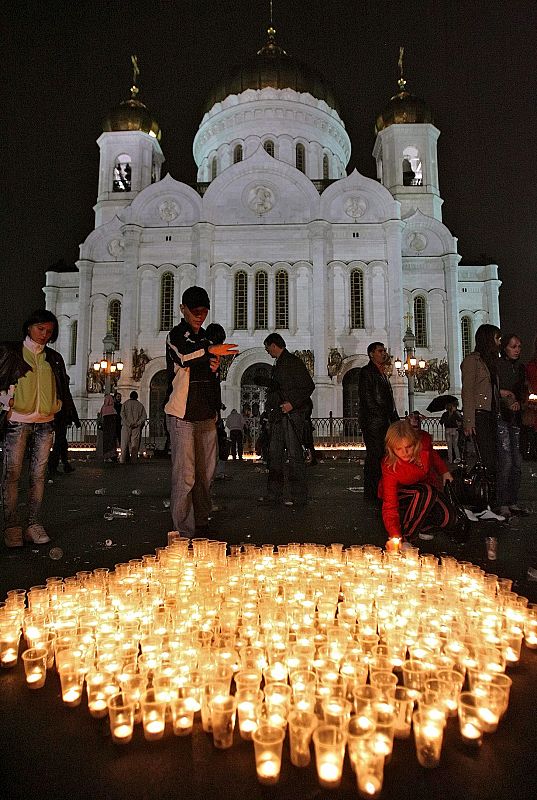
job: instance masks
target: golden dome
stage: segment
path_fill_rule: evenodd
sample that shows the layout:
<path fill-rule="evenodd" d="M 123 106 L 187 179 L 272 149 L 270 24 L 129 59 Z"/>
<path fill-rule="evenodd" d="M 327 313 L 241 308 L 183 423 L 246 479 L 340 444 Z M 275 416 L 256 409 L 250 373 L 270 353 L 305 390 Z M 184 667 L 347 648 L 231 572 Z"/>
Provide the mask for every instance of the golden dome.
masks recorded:
<path fill-rule="evenodd" d="M 144 103 L 137 99 L 139 89 L 136 84 L 139 71 L 136 56 L 131 56 L 134 73 L 130 99 L 123 101 L 106 115 L 102 124 L 104 132 L 119 131 L 141 131 L 147 133 L 160 141 L 161 137 L 160 126 L 150 113 Z"/>
<path fill-rule="evenodd" d="M 425 102 L 406 90 L 406 82 L 403 77 L 398 82 L 400 91 L 392 97 L 386 107 L 378 116 L 376 120 L 375 130 L 377 134 L 382 130 L 394 124 L 434 123 L 432 112 Z"/>
<path fill-rule="evenodd" d="M 268 40 L 258 53 L 243 64 L 230 69 L 213 89 L 205 105 L 204 111 L 208 111 L 218 102 L 233 94 L 238 94 L 248 89 L 262 89 L 268 87 L 279 89 L 289 88 L 299 92 L 310 93 L 313 97 L 325 101 L 330 108 L 339 111 L 339 107 L 332 91 L 317 71 L 289 56 L 286 51 L 275 43 L 275 30 L 272 26 L 267 30 Z"/>

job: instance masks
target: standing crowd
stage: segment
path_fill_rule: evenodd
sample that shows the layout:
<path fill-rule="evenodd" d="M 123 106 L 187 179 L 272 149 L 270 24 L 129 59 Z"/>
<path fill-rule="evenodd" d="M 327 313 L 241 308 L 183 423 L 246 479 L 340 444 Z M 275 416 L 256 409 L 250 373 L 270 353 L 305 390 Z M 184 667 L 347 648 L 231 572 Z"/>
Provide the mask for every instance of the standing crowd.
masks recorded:
<path fill-rule="evenodd" d="M 520 360 L 522 344 L 517 334 L 502 335 L 496 326 L 485 324 L 476 331 L 475 348 L 462 362 L 462 414 L 456 398 L 448 394 L 441 419 L 448 448 L 448 462 L 444 461 L 433 447 L 431 435 L 420 429 L 420 415 L 416 412 L 400 420 L 387 369 L 389 357 L 383 342 L 372 342 L 367 349 L 369 361 L 359 372 L 359 419 L 366 450 L 364 469 L 364 501 L 379 506 L 392 550 L 415 537 L 431 540 L 438 529 L 459 536 L 466 532 L 468 519 L 504 519 L 529 512 L 519 501 L 522 458 L 537 457 L 537 338 L 531 361 L 524 367 Z M 225 477 L 225 463 L 229 454 L 241 461 L 246 419 L 235 407 L 223 421 L 220 387 L 220 359 L 238 353 L 236 345 L 225 342 L 225 330 L 216 323 L 203 327 L 211 306 L 204 288 L 192 286 L 183 293 L 181 305 L 182 321 L 169 332 L 166 342 L 168 397 L 164 407 L 172 461 L 170 506 L 174 528 L 187 538 L 207 532 L 212 505 L 210 488 L 215 477 Z M 66 432 L 69 424 L 80 425 L 63 359 L 51 346 L 58 336 L 58 321 L 50 311 L 35 311 L 24 323 L 22 341 L 0 343 L 0 401 L 4 439 L 2 494 L 5 545 L 19 548 L 25 539 L 39 545 L 50 541 L 40 519 L 46 471 L 55 474 L 61 461 L 66 474 L 74 469 L 68 462 Z M 280 333 L 270 333 L 264 341 L 265 350 L 274 361 L 267 392 L 259 447 L 267 466 L 267 491 L 260 503 L 304 507 L 308 501 L 306 466 L 313 450 L 311 418 L 314 382 L 302 359 L 289 352 Z M 134 390 L 124 404 L 119 394 L 106 394 L 99 416 L 103 460 L 117 460 L 117 445 L 120 441 L 120 463 L 136 461 L 147 413 Z M 488 487 L 483 508 L 462 508 L 463 502 L 454 489 L 451 465 L 465 464 L 469 448 L 483 467 Z M 29 448 L 28 514 L 23 524 L 18 507 L 18 491 L 24 455 Z"/>

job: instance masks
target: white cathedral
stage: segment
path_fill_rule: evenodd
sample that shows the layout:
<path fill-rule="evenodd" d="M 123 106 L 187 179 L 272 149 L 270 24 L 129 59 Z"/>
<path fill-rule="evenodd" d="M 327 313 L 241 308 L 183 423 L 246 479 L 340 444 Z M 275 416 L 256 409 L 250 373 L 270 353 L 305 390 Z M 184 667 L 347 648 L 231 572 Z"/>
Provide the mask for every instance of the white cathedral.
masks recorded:
<path fill-rule="evenodd" d="M 211 299 L 210 321 L 221 323 L 241 353 L 223 368 L 222 396 L 227 409 L 245 407 L 259 400 L 258 379 L 272 363 L 262 344 L 269 331 L 280 331 L 290 350 L 302 355 L 315 380 L 314 416 L 356 416 L 358 371 L 368 361 L 367 344 L 380 339 L 394 357 L 404 356 L 402 338 L 409 327 L 415 335 L 417 357 L 429 363 L 417 381 L 416 408 L 423 409 L 440 390 L 460 395 L 460 361 L 473 347 L 473 333 L 483 321 L 499 325 L 497 265 L 461 266 L 456 239 L 443 223 L 437 159 L 438 129 L 426 104 L 406 90 L 401 61 L 399 90 L 376 120 L 375 156 L 378 180 L 346 172 L 352 146 L 331 90 L 317 72 L 291 58 L 275 41 L 275 29 L 269 28 L 267 44 L 242 67 L 224 76 L 210 97 L 193 144 L 198 183 L 193 187 L 160 172 L 164 161 L 158 124 L 138 97 L 136 60 L 131 97 L 106 116 L 99 139 L 100 165 L 94 229 L 82 244 L 76 272 L 47 271 L 45 292 L 47 307 L 59 317 L 60 335 L 57 345 L 67 364 L 73 394 L 81 417 L 95 417 L 102 403 L 102 387 L 92 376 L 92 364 L 102 358 L 104 336 L 113 341 L 114 357 L 125 364 L 117 387 L 124 397 L 135 388 L 152 418 L 160 416 L 165 392 L 165 341 L 168 330 L 180 320 L 180 297 L 193 283 L 205 287 Z M 408 408 L 406 378 L 394 370 L 391 377 L 399 413 Z"/>

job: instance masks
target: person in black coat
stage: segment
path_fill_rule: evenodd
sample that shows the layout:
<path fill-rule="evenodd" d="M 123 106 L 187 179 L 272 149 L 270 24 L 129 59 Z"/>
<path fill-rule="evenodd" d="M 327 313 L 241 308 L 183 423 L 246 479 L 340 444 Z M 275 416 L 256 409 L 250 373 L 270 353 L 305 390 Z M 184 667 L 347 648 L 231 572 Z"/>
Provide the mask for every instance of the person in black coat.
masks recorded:
<path fill-rule="evenodd" d="M 306 473 L 303 448 L 311 394 L 314 390 L 315 385 L 303 361 L 298 357 L 287 350 L 285 340 L 277 333 L 271 333 L 264 341 L 266 351 L 275 359 L 267 396 L 266 409 L 268 413 L 270 430 L 268 492 L 270 501 L 291 506 L 304 506 L 307 501 Z M 289 496 L 284 500 L 285 473 L 287 478 Z"/>
<path fill-rule="evenodd" d="M 382 342 L 372 342 L 367 349 L 369 363 L 361 369 L 359 379 L 359 419 L 366 449 L 366 455 L 364 469 L 364 500 L 378 504 L 378 486 L 381 475 L 381 462 L 384 455 L 386 433 L 391 423 L 399 419 L 394 400 L 391 384 L 385 373 L 385 366 L 387 359 L 387 350 Z"/>

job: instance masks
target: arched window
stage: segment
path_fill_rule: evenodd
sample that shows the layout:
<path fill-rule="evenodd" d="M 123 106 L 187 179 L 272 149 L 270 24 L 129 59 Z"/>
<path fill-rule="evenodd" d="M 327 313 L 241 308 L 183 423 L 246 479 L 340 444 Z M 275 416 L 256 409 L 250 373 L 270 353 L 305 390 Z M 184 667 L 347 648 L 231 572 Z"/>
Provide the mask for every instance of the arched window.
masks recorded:
<path fill-rule="evenodd" d="M 268 154 L 272 157 L 274 157 L 275 148 L 274 147 L 274 142 L 271 140 L 267 140 L 263 143 L 263 147 Z"/>
<path fill-rule="evenodd" d="M 173 326 L 173 311 L 174 289 L 174 278 L 172 272 L 166 272 L 161 279 L 160 319 L 160 331 L 169 331 Z"/>
<path fill-rule="evenodd" d="M 69 363 L 72 365 L 76 364 L 77 337 L 77 331 L 78 325 L 77 320 L 73 320 L 71 324 L 70 331 Z"/>
<path fill-rule="evenodd" d="M 217 177 L 218 169 L 217 157 L 215 155 L 212 159 L 211 164 L 211 180 L 213 180 Z"/>
<path fill-rule="evenodd" d="M 245 271 L 238 271 L 235 275 L 234 308 L 234 330 L 247 330 L 247 275 Z"/>
<path fill-rule="evenodd" d="M 258 271 L 255 276 L 255 330 L 263 330 L 268 328 L 268 282 L 267 273 L 263 271 Z"/>
<path fill-rule="evenodd" d="M 120 345 L 121 306 L 121 302 L 116 299 L 110 301 L 108 308 L 107 332 L 113 336 L 115 341 L 115 349 L 118 350 Z"/>
<path fill-rule="evenodd" d="M 306 172 L 306 156 L 305 149 L 304 145 L 300 143 L 296 145 L 295 158 L 295 162 L 296 168 L 305 174 Z"/>
<path fill-rule="evenodd" d="M 403 184 L 405 186 L 421 186 L 423 182 L 422 165 L 418 149 L 413 146 L 408 146 L 403 152 L 402 168 Z"/>
<path fill-rule="evenodd" d="M 419 296 L 414 299 L 414 331 L 416 339 L 416 347 L 427 347 L 427 322 L 426 301 L 424 297 Z"/>
<path fill-rule="evenodd" d="M 118 157 L 114 167 L 113 176 L 113 192 L 131 192 L 131 159 L 129 155 L 125 154 L 118 155 Z"/>
<path fill-rule="evenodd" d="M 329 178 L 329 158 L 327 154 L 324 154 L 323 157 L 322 166 L 323 180 L 328 180 Z"/>
<path fill-rule="evenodd" d="M 461 334 L 462 354 L 463 359 L 472 352 L 472 327 L 470 318 L 466 316 L 461 318 Z"/>
<path fill-rule="evenodd" d="M 364 276 L 362 270 L 358 269 L 353 269 L 350 274 L 350 327 L 353 329 L 361 329 L 365 327 L 364 316 Z"/>
<path fill-rule="evenodd" d="M 287 329 L 289 316 L 288 289 L 288 273 L 284 270 L 280 270 L 276 273 L 275 280 L 275 325 L 276 329 Z"/>
<path fill-rule="evenodd" d="M 243 157 L 243 148 L 241 144 L 237 144 L 234 149 L 233 154 L 233 162 L 234 164 L 239 162 L 242 161 Z"/>

